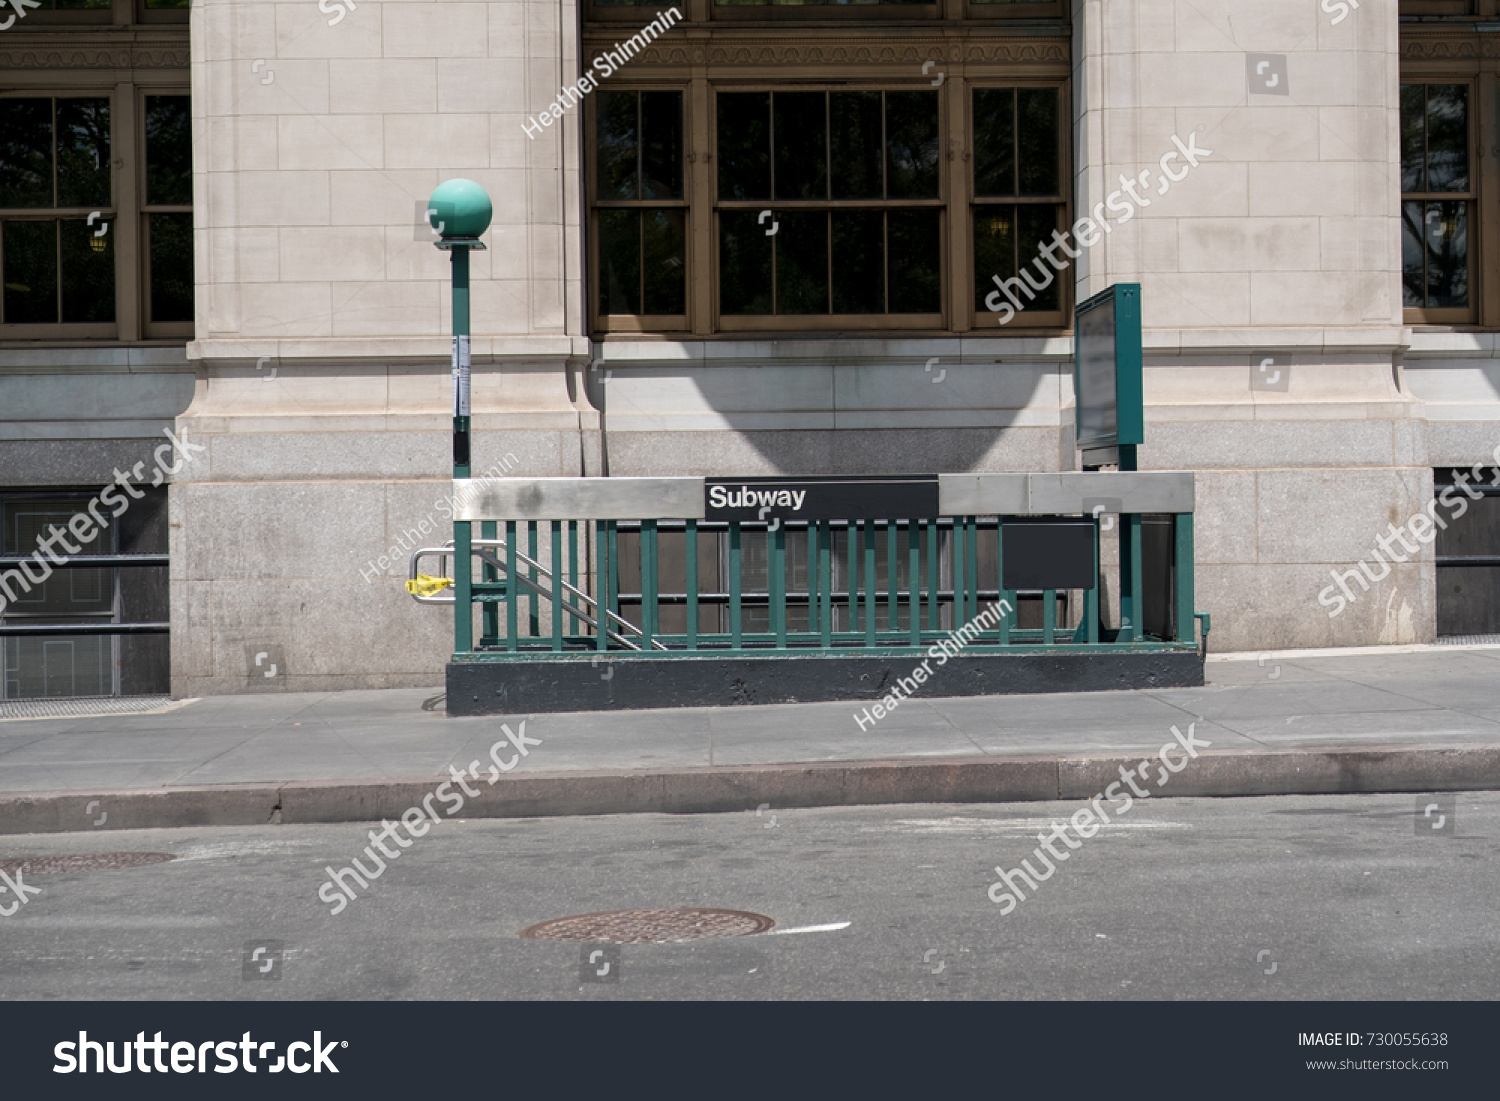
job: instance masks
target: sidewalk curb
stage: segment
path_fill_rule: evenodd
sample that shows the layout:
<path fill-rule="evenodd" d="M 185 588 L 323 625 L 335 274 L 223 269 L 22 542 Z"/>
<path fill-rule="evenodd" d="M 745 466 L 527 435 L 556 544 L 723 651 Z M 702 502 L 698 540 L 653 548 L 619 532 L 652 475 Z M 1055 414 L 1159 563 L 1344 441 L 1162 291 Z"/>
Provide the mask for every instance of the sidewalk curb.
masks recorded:
<path fill-rule="evenodd" d="M 1015 802 L 1089 799 L 1120 779 L 1120 771 L 1156 758 L 1153 753 L 1105 753 L 670 769 L 518 774 L 489 785 L 477 780 L 479 795 L 464 800 L 460 818 L 508 818 L 639 813 L 719 813 L 752 810 L 767 802 L 775 809 L 890 804 Z M 0 834 L 94 832 L 122 829 L 378 821 L 398 818 L 448 781 L 436 776 L 426 780 L 305 782 L 108 791 L 0 794 Z M 1500 790 L 1500 745 L 1389 745 L 1278 750 L 1202 751 L 1162 785 L 1149 787 L 1153 797 L 1293 795 Z M 96 826 L 96 811 L 107 819 Z"/>

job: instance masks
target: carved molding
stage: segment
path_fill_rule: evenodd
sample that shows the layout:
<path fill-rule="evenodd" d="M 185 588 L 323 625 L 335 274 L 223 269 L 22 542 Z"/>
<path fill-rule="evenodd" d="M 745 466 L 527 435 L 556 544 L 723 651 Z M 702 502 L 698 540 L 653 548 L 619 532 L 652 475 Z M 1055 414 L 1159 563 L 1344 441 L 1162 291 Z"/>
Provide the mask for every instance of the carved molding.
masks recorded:
<path fill-rule="evenodd" d="M 925 61 L 958 61 L 995 64 L 1069 64 L 1069 44 L 1064 40 L 1004 39 L 956 41 L 934 35 L 925 41 L 894 41 L 888 38 L 865 37 L 847 40 L 748 40 L 741 38 L 726 38 L 706 44 L 654 44 L 632 58 L 633 64 L 665 66 L 700 65 L 724 66 L 920 64 Z M 615 46 L 616 42 L 603 43 L 597 40 L 585 44 L 589 64 Z"/>
<path fill-rule="evenodd" d="M 169 41 L 122 41 L 106 32 L 92 32 L 93 41 L 80 42 L 76 35 L 48 33 L 43 41 L 38 41 L 42 36 L 27 36 L 28 41 L 0 41 L 0 73 L 20 71 L 127 69 L 188 69 L 192 63 L 186 30 Z M 98 39 L 116 38 L 113 42 Z"/>

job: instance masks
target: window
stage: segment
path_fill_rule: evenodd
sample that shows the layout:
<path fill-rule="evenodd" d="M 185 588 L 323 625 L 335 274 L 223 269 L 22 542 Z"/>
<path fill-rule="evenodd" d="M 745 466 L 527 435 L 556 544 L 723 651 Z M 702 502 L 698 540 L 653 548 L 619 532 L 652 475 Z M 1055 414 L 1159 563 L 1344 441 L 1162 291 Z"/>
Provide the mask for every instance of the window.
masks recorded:
<path fill-rule="evenodd" d="M 607 329 L 686 329 L 686 216 L 683 171 L 683 93 L 675 91 L 601 91 L 596 94 L 595 229 L 599 313 Z"/>
<path fill-rule="evenodd" d="M 974 308 L 976 326 L 995 325 L 994 315 L 986 308 L 985 299 L 999 288 L 1025 309 L 1008 327 L 1063 326 L 1067 305 L 1063 281 L 1041 256 L 1040 250 L 1064 224 L 1066 205 L 1063 193 L 1061 112 L 1057 87 L 974 88 L 972 95 Z"/>
<path fill-rule="evenodd" d="M 0 96 L 0 339 L 124 339 L 189 337 L 193 318 L 193 275 L 191 147 L 189 99 L 184 95 L 126 93 L 120 95 Z M 131 209 L 119 206 L 124 196 Z"/>
<path fill-rule="evenodd" d="M 1400 86 L 1403 298 L 1407 321 L 1448 323 L 1474 320 L 1470 291 L 1470 233 L 1476 196 L 1475 173 L 1471 169 L 1470 85 L 1466 83 L 1407 83 Z"/>
<path fill-rule="evenodd" d="M 777 318 L 795 314 L 803 324 L 848 324 L 847 316 L 860 315 L 860 324 L 909 328 L 942 324 L 942 210 L 939 159 L 939 103 L 936 91 L 736 91 L 718 93 L 716 127 L 719 305 L 725 328 L 785 327 Z"/>
<path fill-rule="evenodd" d="M 187 96 L 149 95 L 145 97 L 145 228 L 147 243 L 147 335 L 190 335 L 193 316 L 193 274 L 191 136 L 189 101 Z"/>
<path fill-rule="evenodd" d="M 110 101 L 106 98 L 15 98 L 0 102 L 0 283 L 0 325 L 19 335 L 39 335 L 61 324 L 82 325 L 89 335 L 111 335 L 114 318 L 114 254 L 108 234 L 114 219 L 111 183 Z"/>

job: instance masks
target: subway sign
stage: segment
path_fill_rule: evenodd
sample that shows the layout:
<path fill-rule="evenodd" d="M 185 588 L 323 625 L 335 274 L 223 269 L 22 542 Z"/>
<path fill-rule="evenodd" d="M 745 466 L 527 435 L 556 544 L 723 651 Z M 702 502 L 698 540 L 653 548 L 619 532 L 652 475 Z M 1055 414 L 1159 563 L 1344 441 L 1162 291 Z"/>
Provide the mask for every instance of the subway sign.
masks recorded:
<path fill-rule="evenodd" d="M 939 496 L 937 475 L 919 475 L 786 478 L 782 477 L 705 478 L 706 521 L 791 521 L 900 520 L 932 519 L 938 517 Z"/>

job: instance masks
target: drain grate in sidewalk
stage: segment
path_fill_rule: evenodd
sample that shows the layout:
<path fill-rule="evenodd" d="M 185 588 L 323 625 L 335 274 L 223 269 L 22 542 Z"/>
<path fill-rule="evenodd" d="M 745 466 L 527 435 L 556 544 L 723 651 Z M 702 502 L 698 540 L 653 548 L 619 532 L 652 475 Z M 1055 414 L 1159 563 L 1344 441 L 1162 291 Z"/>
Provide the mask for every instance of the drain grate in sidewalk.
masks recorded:
<path fill-rule="evenodd" d="M 1500 634 L 1481 634 L 1477 635 L 1439 636 L 1436 641 L 1438 645 L 1500 645 Z"/>
<path fill-rule="evenodd" d="M 163 695 L 159 696 L 70 698 L 0 701 L 0 720 L 15 719 L 65 717 L 81 717 L 116 714 L 144 713 L 170 709 L 188 702 Z"/>

